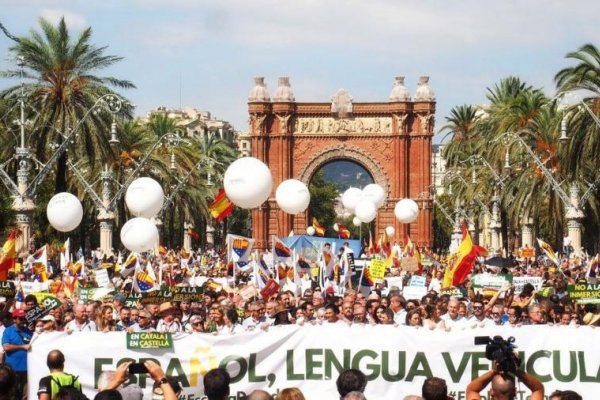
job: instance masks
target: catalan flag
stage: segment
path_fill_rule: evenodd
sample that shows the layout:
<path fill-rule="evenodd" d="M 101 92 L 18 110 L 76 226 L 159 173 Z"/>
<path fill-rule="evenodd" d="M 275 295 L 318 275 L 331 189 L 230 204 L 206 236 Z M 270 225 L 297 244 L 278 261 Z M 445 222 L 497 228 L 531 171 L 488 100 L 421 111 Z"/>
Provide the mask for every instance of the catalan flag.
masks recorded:
<path fill-rule="evenodd" d="M 212 202 L 209 207 L 209 210 L 212 216 L 219 222 L 223 220 L 232 213 L 234 208 L 234 204 L 227 198 L 224 188 L 221 188 Z"/>
<path fill-rule="evenodd" d="M 131 252 L 127 258 L 125 262 L 121 267 L 121 275 L 122 277 L 126 277 L 132 274 L 135 270 L 139 264 L 139 255 L 136 253 Z"/>
<path fill-rule="evenodd" d="M 46 267 L 44 264 L 40 263 L 34 263 L 33 265 L 34 279 L 39 282 L 46 282 L 48 279 Z"/>
<path fill-rule="evenodd" d="M 266 262 L 262 256 L 258 263 L 254 263 L 255 270 L 254 275 L 256 279 L 258 289 L 261 289 L 266 286 L 267 282 L 272 278 L 272 274 Z"/>
<path fill-rule="evenodd" d="M 339 238 L 344 239 L 350 239 L 351 235 L 351 233 L 347 226 L 342 224 L 339 224 L 338 222 L 338 230 Z"/>
<path fill-rule="evenodd" d="M 8 270 L 15 267 L 16 259 L 16 239 L 18 235 L 18 230 L 15 229 L 10 232 L 7 239 L 2 248 L 0 255 L 0 280 L 2 281 L 7 280 L 8 276 Z"/>
<path fill-rule="evenodd" d="M 139 267 L 139 263 L 134 273 L 133 278 L 133 288 L 138 292 L 142 293 L 147 292 L 153 290 L 157 280 L 151 265 L 148 261 L 146 267 Z"/>
<path fill-rule="evenodd" d="M 312 225 L 315 230 L 315 235 L 322 237 L 326 236 L 325 235 L 326 230 L 318 221 L 314 216 L 312 219 Z"/>
<path fill-rule="evenodd" d="M 364 294 L 363 295 L 367 296 L 375 285 L 374 280 L 371 275 L 369 267 L 365 265 L 362 270 L 362 272 L 359 287 L 359 291 Z"/>
<path fill-rule="evenodd" d="M 229 276 L 235 276 L 236 268 L 246 268 L 249 263 L 253 245 L 254 239 L 236 235 L 228 234 L 227 237 L 227 268 Z"/>

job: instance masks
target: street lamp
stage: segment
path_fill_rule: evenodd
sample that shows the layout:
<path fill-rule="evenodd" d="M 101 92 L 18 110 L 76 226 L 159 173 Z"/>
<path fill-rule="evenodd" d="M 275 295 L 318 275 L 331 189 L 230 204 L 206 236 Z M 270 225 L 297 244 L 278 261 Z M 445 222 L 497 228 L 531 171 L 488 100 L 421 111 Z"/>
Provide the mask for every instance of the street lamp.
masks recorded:
<path fill-rule="evenodd" d="M 16 221 L 21 234 L 17 244 L 17 253 L 21 254 L 27 249 L 31 233 L 31 216 L 35 208 L 35 199 L 40 185 L 50 172 L 53 165 L 66 150 L 73 141 L 85 121 L 92 112 L 97 112 L 104 109 L 114 115 L 120 111 L 125 101 L 121 96 L 111 93 L 99 97 L 72 129 L 65 134 L 61 134 L 64 139 L 46 163 L 37 160 L 32 153 L 31 148 L 27 145 L 25 128 L 29 123 L 25 117 L 25 100 L 23 74 L 24 62 L 19 56 L 17 63 L 21 70 L 21 91 L 18 101 L 20 109 L 20 118 L 17 122 L 20 131 L 19 140 L 13 157 L 17 163 L 17 182 L 15 183 L 6 169 L 11 159 L 0 165 L 0 178 L 13 199 L 12 209 L 16 212 Z M 39 170 L 36 176 L 29 182 L 31 160 L 36 162 Z"/>
<path fill-rule="evenodd" d="M 135 167 L 123 184 L 121 185 L 115 180 L 113 171 L 111 171 L 106 164 L 100 175 L 99 179 L 94 182 L 90 184 L 76 164 L 67 159 L 67 164 L 77 178 L 84 189 L 98 209 L 98 214 L 97 219 L 100 223 L 100 248 L 103 254 L 109 255 L 112 254 L 113 230 L 115 215 L 114 211 L 116 204 L 136 177 L 143 168 L 153 151 L 160 145 L 166 142 L 167 146 L 171 147 L 178 143 L 182 140 L 179 134 L 170 132 L 161 136 L 149 149 L 144 157 L 139 163 L 134 163 Z M 98 180 L 102 182 L 102 197 L 100 198 L 93 187 Z M 116 125 L 113 121 L 111 128 L 111 135 L 115 140 L 110 139 L 114 144 L 119 142 L 116 136 Z M 112 191 L 112 182 L 119 184 L 119 189 L 113 196 Z M 174 156 L 171 151 L 171 160 L 174 168 Z"/>
<path fill-rule="evenodd" d="M 590 116 L 598 127 L 600 127 L 600 119 L 590 108 L 585 101 L 577 95 L 573 93 L 559 93 L 553 98 L 560 99 L 563 104 L 562 107 L 567 108 L 577 106 L 582 106 L 584 109 Z M 562 143 L 566 142 L 570 139 L 567 134 L 567 125 L 566 114 L 561 121 L 561 135 L 559 139 Z M 567 98 L 573 99 L 576 101 L 568 101 Z"/>
<path fill-rule="evenodd" d="M 583 211 L 580 207 L 580 200 L 578 197 L 578 188 L 576 183 L 572 181 L 569 187 L 569 195 L 563 190 L 559 182 L 557 182 L 553 175 L 546 167 L 543 162 L 539 159 L 531 148 L 527 144 L 521 136 L 514 132 L 505 132 L 494 141 L 500 141 L 503 145 L 507 146 L 507 154 L 510 147 L 513 143 L 517 143 L 524 148 L 534 161 L 547 179 L 553 189 L 557 194 L 561 200 L 565 209 L 565 218 L 567 219 L 568 233 L 575 251 L 580 251 L 581 245 L 581 221 L 585 216 Z"/>
<path fill-rule="evenodd" d="M 207 167 L 207 179 L 206 186 L 209 187 L 213 186 L 212 179 L 212 174 L 211 172 L 214 161 L 208 158 L 202 158 L 180 179 L 173 175 L 173 178 L 177 181 L 177 185 L 172 189 L 169 195 L 165 200 L 161 209 L 157 215 L 157 221 L 160 223 L 166 210 L 169 209 L 176 196 L 184 187 L 188 180 L 196 170 L 201 170 L 203 166 Z M 190 222 L 186 221 L 184 223 L 184 235 L 183 246 L 186 251 L 191 251 L 191 236 L 189 233 L 188 228 L 192 226 Z M 175 162 L 174 154 L 172 152 L 171 159 L 171 169 L 174 173 L 177 169 Z"/>

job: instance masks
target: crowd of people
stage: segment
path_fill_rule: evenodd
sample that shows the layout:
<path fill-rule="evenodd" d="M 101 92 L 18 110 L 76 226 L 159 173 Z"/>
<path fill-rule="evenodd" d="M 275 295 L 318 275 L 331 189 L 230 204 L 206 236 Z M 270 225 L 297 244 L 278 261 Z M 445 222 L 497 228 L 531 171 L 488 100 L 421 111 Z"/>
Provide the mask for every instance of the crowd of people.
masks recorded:
<path fill-rule="evenodd" d="M 27 381 L 27 352 L 31 350 L 32 336 L 57 331 L 74 332 L 115 331 L 138 332 L 168 332 L 174 334 L 196 334 L 230 335 L 255 330 L 269 330 L 272 326 L 294 324 L 301 326 L 331 324 L 358 325 L 392 325 L 400 329 L 459 330 L 505 325 L 517 328 L 524 325 L 582 325 L 599 326 L 600 312 L 594 304 L 581 305 L 567 296 L 567 285 L 580 281 L 585 274 L 585 266 L 565 259 L 561 267 L 551 266 L 541 260 L 517 260 L 510 272 L 515 276 L 541 277 L 546 290 L 542 293 L 527 283 L 517 294 L 513 285 L 508 284 L 496 291 L 491 297 L 476 293 L 469 279 L 450 292 L 442 289 L 444 266 L 438 260 L 430 267 L 408 274 L 392 267 L 388 272 L 389 276 L 402 275 L 403 285 L 390 285 L 383 281 L 366 290 L 349 280 L 341 287 L 323 286 L 306 274 L 303 285 L 288 286 L 282 280 L 280 289 L 266 297 L 258 290 L 244 290 L 257 285 L 251 271 L 240 271 L 227 283 L 226 259 L 215 252 L 191 254 L 184 266 L 180 255 L 141 260 L 154 266 L 163 287 L 191 287 L 201 281 L 202 289 L 197 297 L 176 301 L 153 301 L 149 298 L 133 303 L 130 298 L 133 290 L 133 280 L 115 269 L 114 264 L 108 268 L 110 293 L 102 298 L 85 301 L 77 297 L 77 292 L 59 290 L 54 293 L 61 305 L 42 313 L 36 320 L 27 320 L 31 310 L 39 308 L 37 295 L 29 294 L 16 307 L 14 299 L 4 299 L 0 312 L 3 366 L 9 367 L 14 375 L 17 398 L 23 396 Z M 405 298 L 403 290 L 415 274 L 425 277 L 426 294 L 419 298 Z M 89 288 L 97 287 L 90 259 L 87 274 L 78 278 L 79 286 Z M 474 267 L 472 275 L 484 272 L 502 274 L 510 271 L 487 268 L 483 262 Z M 15 282 L 33 280 L 33 273 L 24 269 L 13 276 Z M 61 282 L 69 272 L 55 269 L 49 281 Z"/>

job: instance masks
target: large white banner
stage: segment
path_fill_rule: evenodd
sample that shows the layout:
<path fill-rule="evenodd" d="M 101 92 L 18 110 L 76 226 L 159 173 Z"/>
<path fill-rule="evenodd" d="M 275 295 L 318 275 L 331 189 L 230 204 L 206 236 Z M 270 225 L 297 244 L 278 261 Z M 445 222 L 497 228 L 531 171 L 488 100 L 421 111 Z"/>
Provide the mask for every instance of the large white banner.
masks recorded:
<path fill-rule="evenodd" d="M 491 364 L 485 357 L 485 346 L 474 346 L 474 336 L 514 336 L 526 370 L 537 375 L 545 384 L 547 394 L 557 389 L 575 389 L 586 399 L 596 398 L 600 380 L 600 328 L 559 326 L 477 329 L 448 332 L 403 327 L 381 326 L 349 326 L 343 325 L 273 327 L 267 332 L 257 331 L 227 336 L 215 336 L 208 334 L 184 334 L 175 337 L 173 350 L 127 350 L 125 333 L 46 333 L 34 340 L 29 358 L 30 398 L 35 398 L 39 380 L 48 373 L 45 363 L 47 354 L 51 349 L 60 349 L 66 356 L 66 371 L 78 375 L 88 397 L 93 398 L 96 379 L 102 371 L 114 370 L 118 364 L 129 360 L 142 361 L 147 358 L 156 359 L 168 375 L 177 377 L 185 389 L 185 400 L 204 399 L 202 379 L 207 370 L 225 365 L 232 377 L 231 399 L 241 399 L 255 389 L 265 389 L 273 393 L 287 387 L 298 386 L 309 399 L 338 399 L 335 382 L 341 370 L 359 367 L 369 378 L 365 393 L 370 399 L 395 399 L 410 394 L 420 394 L 423 381 L 432 375 L 444 378 L 456 400 L 465 398 L 465 389 L 470 380 L 488 370 Z M 149 398 L 152 382 L 142 374 L 131 378 L 142 387 Z M 529 391 L 521 384 L 518 399 L 526 399 Z"/>

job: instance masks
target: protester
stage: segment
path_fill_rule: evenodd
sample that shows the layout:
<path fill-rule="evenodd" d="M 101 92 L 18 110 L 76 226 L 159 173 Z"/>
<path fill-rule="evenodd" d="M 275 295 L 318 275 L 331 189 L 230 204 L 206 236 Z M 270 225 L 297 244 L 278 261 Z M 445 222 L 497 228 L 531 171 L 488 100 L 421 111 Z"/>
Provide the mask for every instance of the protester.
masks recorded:
<path fill-rule="evenodd" d="M 336 387 L 341 399 L 343 399 L 348 393 L 356 391 L 360 392 L 364 392 L 367 384 L 367 378 L 363 372 L 357 369 L 349 369 L 341 372 L 336 381 Z"/>
<path fill-rule="evenodd" d="M 437 377 L 432 377 L 426 379 L 423 384 L 422 389 L 422 398 L 425 400 L 447 400 L 447 396 L 448 390 L 445 380 Z"/>
<path fill-rule="evenodd" d="M 86 306 L 82 304 L 77 304 L 73 306 L 74 315 L 74 319 L 65 325 L 65 330 L 70 333 L 73 332 L 86 332 L 97 331 L 96 325 L 94 321 L 88 320 L 88 316 Z"/>
<path fill-rule="evenodd" d="M 302 392 L 297 388 L 283 388 L 279 393 L 277 397 L 277 400 L 305 400 L 305 398 Z"/>
<path fill-rule="evenodd" d="M 479 400 L 482 398 L 479 393 L 491 382 L 492 384 L 490 394 L 495 400 L 511 400 L 516 398 L 515 382 L 513 378 L 503 373 L 499 370 L 498 364 L 494 361 L 492 369 L 479 377 L 475 378 L 466 388 L 466 400 Z M 531 374 L 521 370 L 517 370 L 516 377 L 532 392 L 529 400 L 544 400 L 544 388 L 541 382 Z"/>
<path fill-rule="evenodd" d="M 61 389 L 71 387 L 81 392 L 81 385 L 77 376 L 64 372 L 64 368 L 65 358 L 63 354 L 60 350 L 51 350 L 48 354 L 46 363 L 50 371 L 50 375 L 43 377 L 39 383 L 39 387 L 37 392 L 39 400 L 53 400 Z"/>
<path fill-rule="evenodd" d="M 231 379 L 229 374 L 224 368 L 216 368 L 218 369 L 213 369 L 207 372 L 203 379 L 204 389 L 204 393 L 207 397 L 208 400 L 227 400 L 230 392 L 230 383 Z"/>
<path fill-rule="evenodd" d="M 15 310 L 12 314 L 14 323 L 5 329 L 2 336 L 2 344 L 5 355 L 5 363 L 11 367 L 15 374 L 16 382 L 15 399 L 27 399 L 27 352 L 31 350 L 31 346 L 30 342 L 32 337 L 32 333 L 28 328 L 24 310 Z"/>

